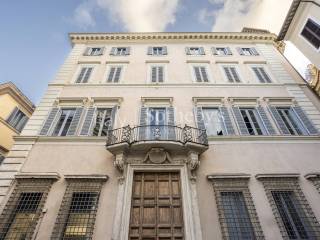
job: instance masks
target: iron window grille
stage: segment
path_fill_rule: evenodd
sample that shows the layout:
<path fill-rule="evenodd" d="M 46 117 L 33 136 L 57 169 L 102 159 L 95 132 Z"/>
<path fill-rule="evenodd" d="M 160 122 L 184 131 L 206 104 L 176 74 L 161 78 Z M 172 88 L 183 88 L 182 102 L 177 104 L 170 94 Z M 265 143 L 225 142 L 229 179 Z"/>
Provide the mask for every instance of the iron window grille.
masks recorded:
<path fill-rule="evenodd" d="M 98 110 L 97 108 L 95 122 L 92 134 L 94 136 L 107 136 L 109 130 L 110 130 L 112 114 L 112 109 L 110 108 L 99 108 Z"/>
<path fill-rule="evenodd" d="M 96 216 L 98 205 L 99 197 L 102 185 L 102 181 L 96 180 L 77 179 L 79 180 L 72 179 L 74 180 L 68 180 L 68 185 L 62 201 L 51 238 L 52 240 L 56 239 L 63 240 L 81 240 L 85 239 L 88 240 L 92 239 Z"/>
<path fill-rule="evenodd" d="M 7 123 L 18 131 L 21 132 L 21 131 L 27 122 L 28 121 L 28 117 L 20 110 L 16 107 L 15 108 L 12 112 L 7 120 Z"/>
<path fill-rule="evenodd" d="M 33 239 L 34 232 L 39 220 L 42 216 L 42 210 L 53 181 L 54 180 L 44 179 L 33 180 L 27 179 L 19 179 L 16 184 L 14 189 L 8 200 L 0 217 L 0 239 L 11 240 L 29 240 Z"/>
<path fill-rule="evenodd" d="M 223 239 L 264 239 L 264 236 L 256 211 L 248 186 L 248 178 L 215 178 L 211 179 L 214 189 L 219 218 Z"/>
<path fill-rule="evenodd" d="M 308 19 L 301 33 L 302 36 L 311 44 L 317 49 L 319 49 L 320 45 L 320 25 L 311 19 Z"/>
<path fill-rule="evenodd" d="M 280 177 L 271 177 L 269 178 L 262 178 L 261 180 L 264 186 L 268 200 L 271 206 L 282 235 L 284 239 L 320 239 L 320 226 L 299 185 L 298 178 Z"/>
<path fill-rule="evenodd" d="M 241 115 L 244 121 L 246 127 L 250 135 L 264 135 L 264 132 L 263 125 L 260 118 L 257 113 L 256 109 L 252 108 L 239 108 Z"/>

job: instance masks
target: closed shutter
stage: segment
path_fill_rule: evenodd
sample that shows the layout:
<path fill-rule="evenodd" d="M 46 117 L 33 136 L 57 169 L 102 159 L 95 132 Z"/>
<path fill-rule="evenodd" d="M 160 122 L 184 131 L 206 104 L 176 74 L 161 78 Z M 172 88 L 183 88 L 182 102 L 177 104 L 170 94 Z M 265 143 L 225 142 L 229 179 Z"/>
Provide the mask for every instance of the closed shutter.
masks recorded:
<path fill-rule="evenodd" d="M 205 82 L 208 82 L 209 81 L 208 78 L 207 72 L 205 67 L 200 67 L 201 72 L 202 76 L 202 80 Z"/>
<path fill-rule="evenodd" d="M 89 69 L 88 67 L 82 82 L 85 83 L 87 83 L 89 79 L 93 69 L 91 66 Z"/>
<path fill-rule="evenodd" d="M 48 134 L 48 133 L 59 110 L 59 108 L 55 107 L 53 108 L 52 108 L 42 128 L 39 134 L 40 135 L 44 136 Z"/>
<path fill-rule="evenodd" d="M 271 83 L 271 79 L 270 78 L 263 67 L 261 67 L 259 68 L 262 75 L 264 79 L 264 82 Z"/>
<path fill-rule="evenodd" d="M 203 47 L 199 47 L 199 51 L 200 55 L 205 55 L 205 52 Z"/>
<path fill-rule="evenodd" d="M 250 50 L 252 54 L 258 56 L 256 55 L 260 55 L 259 54 L 255 48 L 250 48 Z"/>
<path fill-rule="evenodd" d="M 157 82 L 157 67 L 153 66 L 152 68 L 151 66 L 151 81 L 153 82 Z"/>
<path fill-rule="evenodd" d="M 76 83 L 81 83 L 84 77 L 85 72 L 86 74 L 87 68 L 83 67 L 81 70 L 79 75 L 76 81 Z"/>
<path fill-rule="evenodd" d="M 91 50 L 91 47 L 87 47 L 85 50 L 83 55 L 86 56 L 88 56 Z"/>
<path fill-rule="evenodd" d="M 163 82 L 164 80 L 164 70 L 163 66 L 159 66 L 158 69 L 158 82 Z"/>
<path fill-rule="evenodd" d="M 110 55 L 116 55 L 117 51 L 117 48 L 116 47 L 112 47 L 110 53 Z"/>
<path fill-rule="evenodd" d="M 232 107 L 233 112 L 241 135 L 249 135 L 249 133 L 245 123 L 242 116 L 239 108 L 237 107 Z"/>
<path fill-rule="evenodd" d="M 131 49 L 131 47 L 126 47 L 125 55 L 130 55 Z"/>
<path fill-rule="evenodd" d="M 82 127 L 80 134 L 82 136 L 88 136 L 92 134 L 91 131 L 93 119 L 94 118 L 95 108 L 93 107 L 89 107 L 86 112 L 86 114 Z"/>
<path fill-rule="evenodd" d="M 240 79 L 235 67 L 231 67 L 230 69 L 233 76 L 234 81 L 236 82 L 240 82 Z"/>
<path fill-rule="evenodd" d="M 294 106 L 292 108 L 299 118 L 300 120 L 307 130 L 310 136 L 311 135 L 318 135 L 319 133 L 315 126 L 314 125 L 308 117 L 300 106 Z"/>
<path fill-rule="evenodd" d="M 271 106 L 268 107 L 277 125 L 280 130 L 280 132 L 284 135 L 291 135 L 289 131 L 281 117 L 276 108 L 277 107 Z"/>
<path fill-rule="evenodd" d="M 23 116 L 17 125 L 16 128 L 19 132 L 21 132 L 28 120 L 28 117 L 27 116 Z"/>
<path fill-rule="evenodd" d="M 111 114 L 111 118 L 110 122 L 109 129 L 114 129 L 116 117 L 116 114 L 118 107 L 116 104 L 112 109 Z"/>
<path fill-rule="evenodd" d="M 117 67 L 116 70 L 114 80 L 115 83 L 118 83 L 120 79 L 122 67 Z"/>
<path fill-rule="evenodd" d="M 264 83 L 265 82 L 264 79 L 259 70 L 257 67 L 252 67 L 252 68 L 258 79 L 261 83 Z"/>
<path fill-rule="evenodd" d="M 271 122 L 268 117 L 263 107 L 262 106 L 258 106 L 257 109 L 257 111 L 262 121 L 264 126 L 267 131 L 268 135 L 276 135 L 276 132 L 271 123 Z"/>
<path fill-rule="evenodd" d="M 243 48 L 238 47 L 236 48 L 238 52 L 240 55 L 244 55 L 244 53 L 242 49 Z"/>
<path fill-rule="evenodd" d="M 222 117 L 222 119 L 226 133 L 224 134 L 229 135 L 235 135 L 235 132 L 230 115 L 227 107 L 221 106 L 223 107 L 219 107 L 220 112 Z"/>
<path fill-rule="evenodd" d="M 233 80 L 229 67 L 224 67 L 224 70 L 226 75 L 229 82 L 233 82 Z"/>
<path fill-rule="evenodd" d="M 74 116 L 72 120 L 69 128 L 67 134 L 67 136 L 72 136 L 76 134 L 76 131 L 78 127 L 80 120 L 83 110 L 83 108 L 81 107 L 77 108 L 76 108 Z"/>
<path fill-rule="evenodd" d="M 110 69 L 108 77 L 107 82 L 113 82 L 113 79 L 116 68 L 114 67 L 110 67 Z"/>
<path fill-rule="evenodd" d="M 148 108 L 146 107 L 141 107 L 140 112 L 140 122 L 139 135 L 139 139 L 141 140 L 145 140 L 147 131 L 148 117 Z"/>
<path fill-rule="evenodd" d="M 168 47 L 164 46 L 162 48 L 162 55 L 167 55 L 168 53 L 167 48 Z"/>
<path fill-rule="evenodd" d="M 185 51 L 187 55 L 191 55 L 190 48 L 189 47 L 185 47 Z"/>
<path fill-rule="evenodd" d="M 147 50 L 147 55 L 153 55 L 153 47 L 149 46 Z"/>
<path fill-rule="evenodd" d="M 206 129 L 205 126 L 204 120 L 203 116 L 202 107 L 196 107 L 195 110 L 195 114 L 196 118 L 197 126 L 199 129 Z"/>
<path fill-rule="evenodd" d="M 200 67 L 196 67 L 195 65 L 194 70 L 197 83 L 198 82 L 202 82 L 202 80 L 200 72 Z"/>
<path fill-rule="evenodd" d="M 177 139 L 175 137 L 175 126 L 174 128 L 175 123 L 174 112 L 174 108 L 172 107 L 168 107 L 166 108 L 167 116 L 168 132 L 168 139 L 173 140 Z"/>
<path fill-rule="evenodd" d="M 105 47 L 101 47 L 100 50 L 99 55 L 103 55 L 105 50 Z"/>
<path fill-rule="evenodd" d="M 227 55 L 233 55 L 231 49 L 228 47 L 225 48 L 226 50 Z"/>
<path fill-rule="evenodd" d="M 214 55 L 218 55 L 218 53 L 215 47 L 212 47 L 211 49 L 212 51 L 213 56 Z"/>

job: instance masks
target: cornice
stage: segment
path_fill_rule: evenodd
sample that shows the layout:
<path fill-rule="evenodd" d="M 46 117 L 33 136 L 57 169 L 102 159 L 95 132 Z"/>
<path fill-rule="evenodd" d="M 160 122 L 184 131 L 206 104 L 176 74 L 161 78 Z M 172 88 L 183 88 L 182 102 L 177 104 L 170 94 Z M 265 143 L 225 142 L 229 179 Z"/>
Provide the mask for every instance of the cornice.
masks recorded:
<path fill-rule="evenodd" d="M 149 41 L 186 41 L 210 41 L 214 40 L 217 41 L 221 40 L 225 42 L 227 40 L 240 40 L 245 41 L 264 42 L 268 42 L 273 43 L 276 39 L 276 35 L 271 33 L 255 33 L 233 32 L 149 32 L 145 33 L 139 32 L 135 32 L 133 33 L 69 33 L 69 39 L 72 44 L 79 43 L 83 43 L 106 42 L 110 42 L 114 41 L 119 42 L 136 41 L 134 42 Z"/>

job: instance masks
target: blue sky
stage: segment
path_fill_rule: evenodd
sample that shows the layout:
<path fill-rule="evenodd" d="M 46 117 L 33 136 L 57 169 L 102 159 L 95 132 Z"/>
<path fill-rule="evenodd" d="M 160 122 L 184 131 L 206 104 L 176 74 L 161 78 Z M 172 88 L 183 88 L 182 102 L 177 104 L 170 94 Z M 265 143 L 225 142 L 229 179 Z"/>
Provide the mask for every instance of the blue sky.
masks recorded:
<path fill-rule="evenodd" d="M 71 32 L 111 32 L 136 31 L 240 31 L 243 26 L 266 28 L 276 33 L 278 32 L 290 5 L 292 0 L 163 0 L 56 0 L 52 1 L 36 0 L 19 1 L 15 0 L 1 0 L 0 7 L 0 28 L 1 32 L 0 47 L 0 82 L 12 81 L 37 105 L 47 86 L 48 82 L 52 81 L 55 75 L 71 48 L 67 34 Z M 269 10 L 274 9 L 274 5 L 280 10 L 271 15 Z"/>

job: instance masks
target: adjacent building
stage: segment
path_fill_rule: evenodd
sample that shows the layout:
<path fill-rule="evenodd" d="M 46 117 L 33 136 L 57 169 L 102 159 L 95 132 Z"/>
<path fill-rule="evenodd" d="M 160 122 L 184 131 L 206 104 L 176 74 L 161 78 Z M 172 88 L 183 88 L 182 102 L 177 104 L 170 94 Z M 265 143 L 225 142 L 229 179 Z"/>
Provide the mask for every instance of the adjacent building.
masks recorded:
<path fill-rule="evenodd" d="M 70 33 L 72 50 L 55 78 L 49 85 L 47 91 L 4 162 L 0 175 L 1 196 L 0 223 L 0 239 L 111 239 L 115 240 L 136 239 L 184 239 L 188 240 L 237 239 L 320 239 L 320 160 L 320 123 L 319 100 L 313 97 L 306 84 L 277 49 L 277 36 L 268 32 L 247 32 L 237 33 Z"/>
<path fill-rule="evenodd" d="M 11 148 L 14 142 L 13 137 L 19 135 L 33 112 L 35 107 L 31 101 L 11 82 L 10 82 L 0 84 L 0 164 L 6 156 Z"/>

